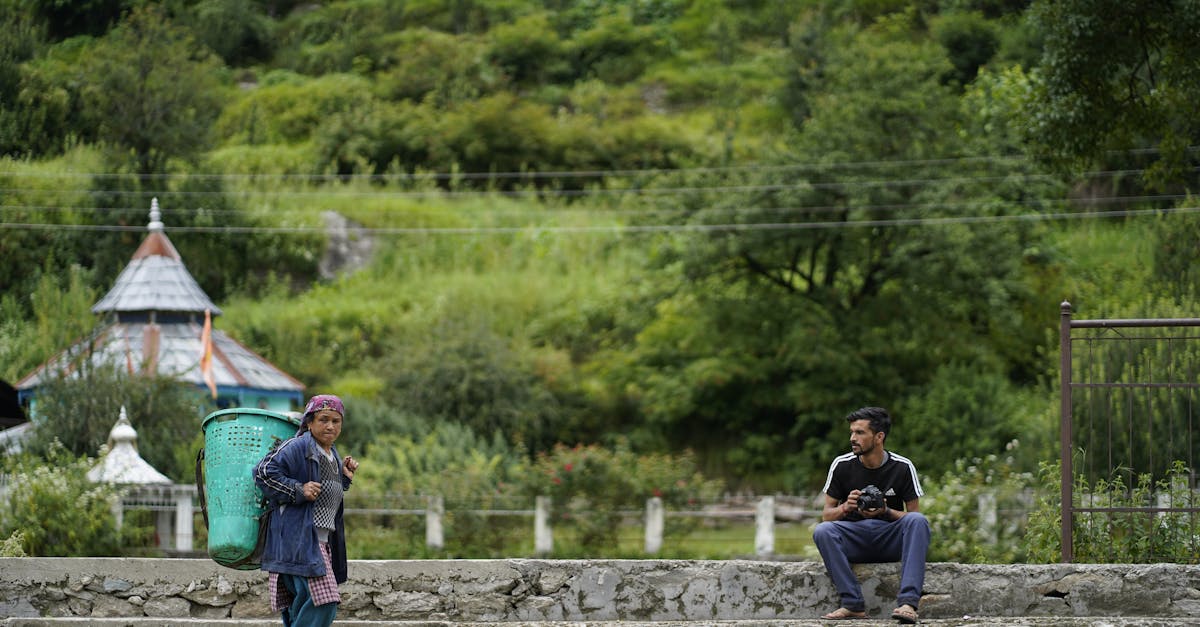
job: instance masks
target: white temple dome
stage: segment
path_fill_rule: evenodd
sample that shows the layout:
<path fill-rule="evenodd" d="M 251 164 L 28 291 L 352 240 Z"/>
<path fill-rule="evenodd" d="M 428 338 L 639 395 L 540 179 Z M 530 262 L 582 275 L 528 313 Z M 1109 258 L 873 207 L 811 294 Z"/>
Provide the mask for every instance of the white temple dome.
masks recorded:
<path fill-rule="evenodd" d="M 155 469 L 141 457 L 136 448 L 137 433 L 127 418 L 126 409 L 122 405 L 118 420 L 110 432 L 107 449 L 99 463 L 87 472 L 88 480 L 95 482 L 144 485 L 151 484 L 174 484 L 170 479 Z"/>

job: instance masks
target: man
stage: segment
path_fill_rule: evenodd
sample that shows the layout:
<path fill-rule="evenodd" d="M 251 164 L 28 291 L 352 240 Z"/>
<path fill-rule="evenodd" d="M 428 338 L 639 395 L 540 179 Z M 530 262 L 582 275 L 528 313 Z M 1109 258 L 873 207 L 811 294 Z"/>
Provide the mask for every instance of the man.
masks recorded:
<path fill-rule="evenodd" d="M 892 618 L 906 624 L 916 624 L 918 617 L 917 610 L 923 585 L 926 555 L 930 540 L 930 527 L 927 519 L 919 512 L 919 497 L 923 494 L 915 467 L 909 459 L 885 450 L 885 441 L 891 427 L 891 417 L 884 408 L 864 407 L 849 414 L 851 452 L 837 457 L 831 465 L 823 491 L 825 500 L 822 517 L 814 532 L 814 541 L 840 597 L 840 608 L 822 617 L 827 620 L 866 619 L 866 607 L 860 584 L 851 568 L 851 563 L 901 561 L 900 589 Z M 883 494 L 882 502 L 877 504 L 862 489 L 875 485 Z"/>

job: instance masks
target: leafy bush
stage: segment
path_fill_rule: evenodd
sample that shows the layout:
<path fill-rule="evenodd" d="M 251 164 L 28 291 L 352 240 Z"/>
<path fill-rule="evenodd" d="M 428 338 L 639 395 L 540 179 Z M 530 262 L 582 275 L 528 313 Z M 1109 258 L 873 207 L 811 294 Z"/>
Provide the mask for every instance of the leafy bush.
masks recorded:
<path fill-rule="evenodd" d="M 56 351 L 85 334 L 95 320 L 89 309 L 99 296 L 90 286 L 92 273 L 73 265 L 64 276 L 46 272 L 39 277 L 27 301 L 21 302 L 11 292 L 0 298 L 0 365 L 0 380 L 15 381 L 26 375 Z M 28 315 L 23 305 L 32 307 L 32 320 L 24 325 L 21 320 Z"/>
<path fill-rule="evenodd" d="M 954 69 L 945 79 L 964 87 L 973 80 L 981 67 L 991 59 L 999 47 L 999 39 L 994 25 L 978 13 L 965 12 L 946 15 L 935 21 L 932 29 L 935 37 L 946 50 Z"/>
<path fill-rule="evenodd" d="M 553 77 L 562 75 L 569 71 L 569 65 L 563 54 L 563 43 L 550 24 L 550 15 L 544 11 L 523 17 L 510 24 L 501 24 L 492 29 L 488 35 L 491 42 L 490 56 L 512 81 L 519 84 L 538 84 L 547 82 Z"/>
<path fill-rule="evenodd" d="M 124 406 L 128 418 L 138 433 L 138 452 L 146 462 L 176 482 L 189 483 L 194 477 L 194 467 L 188 460 L 194 460 L 196 444 L 202 418 L 214 409 L 208 396 L 201 394 L 198 389 L 168 377 L 129 376 L 123 366 L 95 366 L 78 364 L 74 375 L 52 374 L 38 387 L 33 434 L 26 446 L 32 453 L 50 455 L 59 445 L 74 455 L 95 454 L 106 441 Z"/>
<path fill-rule="evenodd" d="M 1080 563 L 1197 563 L 1200 559 L 1200 544 L 1196 535 L 1195 514 L 1186 511 L 1157 513 L 1137 512 L 1077 512 L 1074 517 L 1072 532 L 1074 561 Z M 1186 508 L 1195 506 L 1195 495 L 1190 487 L 1191 471 L 1182 461 L 1175 461 L 1166 475 L 1156 481 L 1148 474 L 1133 475 L 1126 469 L 1116 469 L 1110 478 L 1090 483 L 1077 474 L 1072 491 L 1080 505 L 1094 507 L 1143 507 L 1162 506 Z M 1028 561 L 1051 563 L 1061 561 L 1061 501 L 1059 488 L 1060 464 L 1043 464 L 1041 469 L 1042 497 L 1031 517 L 1027 535 Z"/>
<path fill-rule="evenodd" d="M 648 498 L 659 497 L 667 508 L 686 509 L 717 494 L 721 486 L 719 482 L 706 479 L 700 474 L 690 453 L 675 455 L 660 454 L 639 456 L 632 452 L 625 443 L 610 449 L 595 445 L 569 447 L 560 443 L 550 452 L 539 453 L 531 468 L 520 477 L 519 490 L 530 497 L 547 496 L 552 500 L 552 526 L 566 528 L 571 532 L 575 545 L 557 548 L 555 553 L 594 556 L 610 555 L 618 545 L 618 533 L 622 519 L 629 512 L 641 512 Z M 683 534 L 695 523 L 694 519 L 668 518 L 667 534 Z"/>
<path fill-rule="evenodd" d="M 528 12 L 536 5 L 542 4 L 526 0 L 411 0 L 402 4 L 405 24 L 410 26 L 421 25 L 451 33 L 468 34 L 481 33 L 496 24 L 513 20 L 518 15 Z"/>
<path fill-rule="evenodd" d="M 933 539 L 928 557 L 932 561 L 949 561 L 971 563 L 1015 563 L 1025 561 L 1027 547 L 1025 543 L 1027 517 L 1036 485 L 1032 473 L 1018 471 L 1011 453 L 1019 443 L 1015 440 L 1008 445 L 1009 453 L 1002 457 L 994 454 L 971 460 L 961 459 L 936 480 L 925 482 L 925 494 L 920 507 L 930 520 Z"/>
<path fill-rule="evenodd" d="M 313 5 L 310 10 L 295 11 L 279 24 L 276 37 L 278 50 L 275 58 L 280 65 L 306 74 L 319 75 L 363 70 L 369 72 L 371 68 L 386 62 L 388 52 L 383 44 L 387 33 L 400 28 L 399 13 L 391 7 L 392 3 L 372 2 L 338 2 Z"/>
<path fill-rule="evenodd" d="M 182 15 L 179 19 L 192 30 L 197 38 L 224 59 L 226 63 L 236 66 L 247 65 L 268 59 L 272 53 L 274 22 L 258 10 L 256 3 L 247 3 L 240 0 L 201 0 Z"/>
<path fill-rule="evenodd" d="M 969 460 L 993 457 L 1002 452 L 1005 457 L 1016 457 L 1018 467 L 1029 469 L 1052 452 L 1053 436 L 1049 428 L 1039 426 L 1051 423 L 1043 410 L 1045 404 L 1042 396 L 1021 391 L 1004 376 L 977 364 L 949 363 L 938 367 L 932 378 L 918 393 L 906 399 L 896 407 L 897 426 L 894 440 L 906 443 L 901 452 L 910 451 L 916 445 L 929 452 L 953 451 L 953 456 L 909 453 L 923 473 L 931 477 L 961 470 L 954 458 Z M 1021 446 L 1014 448 L 1010 443 L 1021 437 Z"/>
<path fill-rule="evenodd" d="M 351 298 L 344 298 L 339 287 L 317 284 L 301 299 L 294 299 L 284 290 L 278 290 L 252 305 L 231 303 L 222 319 L 223 328 L 241 342 L 249 346 L 293 376 L 311 386 L 327 385 L 340 374 L 359 370 L 384 351 L 384 341 L 395 333 L 396 311 L 389 308 L 394 302 L 365 298 L 363 291 Z"/>
<path fill-rule="evenodd" d="M 61 446 L 55 445 L 49 448 L 43 460 L 27 454 L 6 458 L 3 465 L 9 481 L 5 507 L 0 508 L 0 537 L 6 537 L 4 553 L 22 552 L 31 556 L 75 557 L 86 556 L 116 556 L 122 554 L 122 546 L 127 543 L 146 544 L 150 536 L 145 528 L 128 524 L 118 531 L 111 505 L 121 496 L 114 486 L 89 482 L 85 474 L 96 462 L 93 458 L 72 455 Z"/>
<path fill-rule="evenodd" d="M 240 99 L 228 105 L 214 124 L 214 130 L 222 145 L 299 143 L 311 139 L 313 133 L 329 115 L 356 105 L 370 92 L 370 82 L 362 77 L 348 74 L 333 74 L 303 81 L 286 81 L 260 87 L 247 93 Z"/>
<path fill-rule="evenodd" d="M 500 509 L 521 509 L 528 507 L 513 500 L 513 477 L 520 475 L 520 459 L 502 440 L 486 441 L 462 426 L 441 422 L 432 427 L 419 421 L 408 421 L 402 428 L 409 432 L 383 434 L 363 445 L 360 470 L 356 475 L 354 489 L 347 494 L 348 504 L 353 504 L 358 495 L 372 495 L 372 504 L 385 503 L 400 509 L 425 508 L 427 496 L 437 495 L 444 498 L 445 547 L 440 552 L 427 549 L 424 542 L 424 520 L 412 514 L 362 517 L 359 521 L 366 529 L 377 528 L 365 533 L 384 544 L 376 547 L 365 545 L 361 548 L 371 557 L 501 557 L 512 549 L 512 538 L 521 536 L 519 529 L 529 525 L 523 517 L 499 517 L 473 512 Z M 383 540 L 389 536 L 400 539 Z"/>
<path fill-rule="evenodd" d="M 311 141 L 297 144 L 261 144 L 253 145 L 239 144 L 216 149 L 207 153 L 204 164 L 205 168 L 214 171 L 220 171 L 230 174 L 284 176 L 300 174 L 313 174 L 318 160 L 314 154 Z"/>
<path fill-rule="evenodd" d="M 419 139 L 423 134 L 420 128 L 432 112 L 427 108 L 413 106 L 407 103 L 395 104 L 367 101 L 359 105 L 330 115 L 314 133 L 314 149 L 318 171 L 331 170 L 339 174 L 354 174 L 359 173 L 384 174 L 393 164 L 407 171 L 414 170 L 428 158 L 428 145 Z"/>
<path fill-rule="evenodd" d="M 434 420 L 455 422 L 466 426 L 480 434 L 500 434 L 512 444 L 531 450 L 541 450 L 552 444 L 551 437 L 562 413 L 553 394 L 537 376 L 525 355 L 512 347 L 510 341 L 489 330 L 482 321 L 446 322 L 431 330 L 429 336 L 412 344 L 387 361 L 386 371 L 390 373 L 385 399 L 393 405 Z"/>
<path fill-rule="evenodd" d="M 576 33 L 566 44 L 567 50 L 573 62 L 575 76 L 579 78 L 595 77 L 608 83 L 619 84 L 634 80 L 643 73 L 650 62 L 666 45 L 662 40 L 663 34 L 656 26 L 635 24 L 630 10 L 615 9 L 609 13 L 598 18 L 592 27 L 585 31 Z"/>
<path fill-rule="evenodd" d="M 24 548 L 26 538 L 23 530 L 17 529 L 7 538 L 0 544 L 0 557 L 29 557 Z"/>
<path fill-rule="evenodd" d="M 502 77 L 495 67 L 488 62 L 485 44 L 471 37 L 458 37 L 424 28 L 416 28 L 399 32 L 392 41 L 394 62 L 379 71 L 375 77 L 375 93 L 387 100 L 409 100 L 419 102 L 429 98 L 440 106 L 450 106 L 462 100 L 473 99 L 493 91 L 503 84 Z"/>

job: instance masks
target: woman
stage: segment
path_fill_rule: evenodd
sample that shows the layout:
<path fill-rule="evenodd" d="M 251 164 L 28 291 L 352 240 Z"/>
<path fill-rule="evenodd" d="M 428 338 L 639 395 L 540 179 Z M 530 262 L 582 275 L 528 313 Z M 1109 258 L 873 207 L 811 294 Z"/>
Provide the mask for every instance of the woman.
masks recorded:
<path fill-rule="evenodd" d="M 311 398 L 305 408 L 302 423 L 295 436 L 283 442 L 264 457 L 254 468 L 255 481 L 273 508 L 260 566 L 269 573 L 269 592 L 272 610 L 281 612 L 284 626 L 329 626 L 334 620 L 340 600 L 338 585 L 348 579 L 343 518 L 343 492 L 349 488 L 358 464 L 351 456 L 339 459 L 334 443 L 341 431 L 345 411 L 341 399 L 332 395 L 318 395 Z"/>

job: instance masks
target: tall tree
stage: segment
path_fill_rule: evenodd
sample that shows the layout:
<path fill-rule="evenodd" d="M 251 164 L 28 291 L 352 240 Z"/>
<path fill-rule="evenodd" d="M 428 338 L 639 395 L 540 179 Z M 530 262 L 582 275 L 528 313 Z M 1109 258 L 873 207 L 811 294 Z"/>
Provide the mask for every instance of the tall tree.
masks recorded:
<path fill-rule="evenodd" d="M 1196 114 L 1196 104 L 1200 99 L 1200 66 L 1194 56 L 1200 45 L 1200 6 L 1193 0 L 1038 0 L 1028 14 L 1044 35 L 1044 54 L 1035 77 L 1035 89 L 1028 113 L 1030 142 L 1038 154 L 1048 160 L 1073 164 L 1101 161 L 1106 151 L 1157 147 L 1162 157 L 1147 174 L 1151 183 L 1164 184 L 1195 179 L 1192 169 L 1198 159 L 1187 149 L 1200 141 L 1200 118 Z"/>
<path fill-rule="evenodd" d="M 197 43 L 186 31 L 175 26 L 154 6 L 146 6 L 134 10 L 115 28 L 97 42 L 86 64 L 86 101 L 99 117 L 99 137 L 118 147 L 132 151 L 138 173 L 144 175 L 163 173 L 171 158 L 191 158 L 205 147 L 210 126 L 219 113 L 223 98 L 218 72 L 221 63 L 210 51 Z"/>
<path fill-rule="evenodd" d="M 809 100 L 812 111 L 793 150 L 780 167 L 755 169 L 743 179 L 724 181 L 720 190 L 673 201 L 692 223 L 716 229 L 712 236 L 688 235 L 667 259 L 679 270 L 680 286 L 658 306 L 657 319 L 640 335 L 623 380 L 650 419 L 647 424 L 671 443 L 720 453 L 726 471 L 771 485 L 785 474 L 814 482 L 844 434 L 840 418 L 860 404 L 893 405 L 932 379 L 941 364 L 958 359 L 1006 374 L 1010 369 L 1032 378 L 1030 361 L 1012 361 L 1006 345 L 1019 338 L 1024 348 L 1011 354 L 1033 353 L 1019 311 L 1031 294 L 1022 277 L 1023 252 L 1034 236 L 1027 227 L 990 219 L 1024 209 L 1020 202 L 1029 185 L 993 159 L 972 159 L 958 133 L 962 116 L 954 89 L 944 79 L 951 66 L 941 46 L 914 42 L 902 20 L 852 34 L 826 52 L 828 63 Z M 692 181 L 688 188 L 713 186 L 711 181 Z"/>

